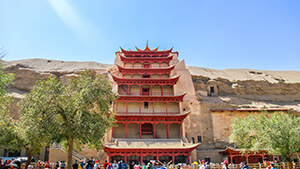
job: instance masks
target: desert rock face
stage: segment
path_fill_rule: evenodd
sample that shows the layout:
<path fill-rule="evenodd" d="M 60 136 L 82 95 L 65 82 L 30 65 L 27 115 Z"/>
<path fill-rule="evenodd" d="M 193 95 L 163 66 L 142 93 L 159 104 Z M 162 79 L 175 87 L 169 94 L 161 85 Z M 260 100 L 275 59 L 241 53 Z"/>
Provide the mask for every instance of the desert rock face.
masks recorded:
<path fill-rule="evenodd" d="M 181 104 L 182 112 L 193 110 L 184 123 L 184 131 L 189 141 L 197 142 L 200 135 L 202 143 L 197 149 L 197 155 L 199 159 L 203 159 L 207 156 L 208 152 L 204 153 L 200 150 L 213 150 L 225 148 L 228 144 L 228 122 L 226 125 L 216 122 L 225 119 L 226 123 L 232 118 L 238 115 L 244 116 L 246 114 L 229 112 L 225 114 L 221 112 L 213 114 L 212 109 L 241 109 L 245 108 L 249 109 L 276 108 L 286 108 L 291 109 L 291 113 L 300 113 L 300 71 L 265 71 L 241 69 L 216 70 L 212 69 L 195 67 L 188 67 L 192 80 L 195 91 L 189 91 L 185 100 Z M 113 65 L 93 62 L 72 62 L 51 60 L 39 59 L 28 59 L 30 60 L 6 61 L 2 62 L 5 67 L 5 72 L 15 73 L 15 84 L 11 86 L 10 91 L 14 98 L 12 105 L 11 114 L 18 119 L 18 107 L 17 103 L 22 99 L 23 95 L 30 91 L 38 80 L 49 77 L 50 75 L 59 77 L 64 82 L 70 77 L 76 76 L 82 71 L 86 69 L 90 69 L 100 74 L 107 74 L 108 69 Z M 195 95 L 196 100 L 191 97 Z"/>
<path fill-rule="evenodd" d="M 94 62 L 72 62 L 52 60 L 40 59 L 27 59 L 29 60 L 5 61 L 3 63 L 5 69 L 5 73 L 13 73 L 15 76 L 14 84 L 10 87 L 10 91 L 14 98 L 11 107 L 11 113 L 14 117 L 18 117 L 18 103 L 23 96 L 23 94 L 28 93 L 34 86 L 37 81 L 41 79 L 46 78 L 50 76 L 55 76 L 59 78 L 64 82 L 70 77 L 75 76 L 86 69 L 89 69 L 96 72 L 100 74 L 102 73 L 106 73 L 106 69 L 112 65 L 106 64 L 102 64 Z"/>

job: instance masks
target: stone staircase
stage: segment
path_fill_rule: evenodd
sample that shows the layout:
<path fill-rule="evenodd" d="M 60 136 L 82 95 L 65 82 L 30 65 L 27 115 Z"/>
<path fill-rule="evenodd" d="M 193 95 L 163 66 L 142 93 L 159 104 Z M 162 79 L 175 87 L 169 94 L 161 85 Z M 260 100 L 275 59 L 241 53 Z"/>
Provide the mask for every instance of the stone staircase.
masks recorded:
<path fill-rule="evenodd" d="M 72 156 L 73 160 L 82 161 L 80 160 L 85 161 L 88 159 L 88 158 L 84 156 L 73 150 L 72 152 Z"/>
<path fill-rule="evenodd" d="M 82 161 L 80 160 L 86 161 L 88 158 L 82 155 L 74 150 L 72 152 L 72 156 L 73 160 Z M 51 149 L 60 149 L 62 152 L 63 150 L 60 144 L 58 143 L 53 143 L 53 146 L 52 144 Z"/>

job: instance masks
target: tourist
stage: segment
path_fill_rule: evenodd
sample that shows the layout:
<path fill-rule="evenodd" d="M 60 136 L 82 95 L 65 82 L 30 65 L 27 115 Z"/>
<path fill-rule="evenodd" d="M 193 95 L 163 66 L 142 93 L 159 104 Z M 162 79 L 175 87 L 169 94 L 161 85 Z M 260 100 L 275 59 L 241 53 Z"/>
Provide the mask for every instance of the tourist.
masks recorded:
<path fill-rule="evenodd" d="M 241 169 L 249 169 L 249 166 L 248 166 L 246 161 L 242 163 L 242 165 Z"/>
<path fill-rule="evenodd" d="M 208 162 L 206 162 L 205 165 L 205 169 L 210 169 L 210 166 Z"/>
<path fill-rule="evenodd" d="M 94 169 L 99 169 L 99 162 L 100 161 L 96 160 L 94 165 Z"/>
<path fill-rule="evenodd" d="M 149 162 L 147 165 L 147 169 L 153 169 L 153 167 L 151 163 Z"/>
<path fill-rule="evenodd" d="M 141 169 L 141 167 L 137 162 L 134 166 L 134 169 Z"/>
<path fill-rule="evenodd" d="M 84 169 L 85 164 L 83 160 L 81 160 L 79 164 L 81 168 L 82 169 Z"/>
<path fill-rule="evenodd" d="M 87 162 L 86 169 L 92 169 L 93 168 L 93 164 L 92 160 L 90 160 Z"/>
<path fill-rule="evenodd" d="M 200 164 L 199 165 L 199 169 L 205 169 L 206 164 L 205 166 L 205 160 L 200 160 L 202 161 L 198 160 Z"/>
<path fill-rule="evenodd" d="M 135 162 L 133 160 L 129 166 L 129 169 L 134 169 Z"/>
<path fill-rule="evenodd" d="M 147 169 L 147 164 L 146 166 L 145 162 L 143 162 L 142 165 L 141 169 Z"/>
<path fill-rule="evenodd" d="M 122 169 L 127 169 L 128 166 L 125 161 L 122 161 L 121 165 Z"/>
<path fill-rule="evenodd" d="M 110 162 L 106 167 L 106 169 L 113 169 L 111 160 Z"/>
<path fill-rule="evenodd" d="M 119 169 L 119 165 L 117 163 L 115 159 L 113 165 L 112 163 L 112 168 L 115 169 Z"/>
<path fill-rule="evenodd" d="M 108 164 L 107 160 L 105 160 L 104 166 L 103 164 L 104 169 L 106 169 L 106 168 L 109 163 Z"/>
<path fill-rule="evenodd" d="M 61 167 L 61 169 L 64 169 L 66 166 L 65 162 L 63 160 L 60 165 Z"/>
<path fill-rule="evenodd" d="M 223 169 L 229 169 L 228 164 L 229 163 L 224 163 Z"/>
<path fill-rule="evenodd" d="M 45 165 L 45 169 L 49 169 L 50 167 L 49 161 L 47 161 Z"/>
<path fill-rule="evenodd" d="M 54 168 L 57 169 L 59 168 L 59 162 L 57 161 Z"/>

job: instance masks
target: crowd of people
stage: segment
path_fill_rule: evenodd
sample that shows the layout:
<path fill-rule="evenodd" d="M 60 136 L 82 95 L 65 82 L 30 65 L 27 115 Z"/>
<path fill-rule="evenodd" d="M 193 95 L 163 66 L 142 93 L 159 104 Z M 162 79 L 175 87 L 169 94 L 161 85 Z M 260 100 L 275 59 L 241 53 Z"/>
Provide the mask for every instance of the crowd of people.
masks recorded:
<path fill-rule="evenodd" d="M 101 165 L 98 160 L 90 160 L 86 162 L 80 161 L 75 160 L 73 164 L 71 165 L 72 169 L 249 169 L 249 167 L 245 161 L 239 164 L 230 164 L 226 161 L 219 163 L 215 163 L 207 162 L 203 160 L 198 160 L 198 162 L 194 162 L 191 164 L 180 163 L 176 165 L 172 163 L 172 160 L 168 162 L 164 162 L 152 160 L 145 162 L 141 164 L 137 161 L 132 161 L 128 164 L 122 160 L 118 161 L 114 160 L 109 162 L 105 161 L 105 163 Z M 44 162 L 42 161 L 38 161 L 35 166 L 29 165 L 27 169 L 34 169 L 32 168 L 41 169 L 66 169 L 66 161 L 58 161 L 55 163 L 49 163 L 49 161 Z M 251 168 L 260 169 L 278 169 L 287 168 L 287 164 L 283 162 L 273 161 L 267 161 L 265 160 L 261 163 L 251 164 Z M 16 160 L 8 160 L 2 161 L 0 158 L 0 169 L 19 169 L 23 168 L 20 161 Z M 293 163 L 292 169 L 297 169 L 296 164 L 297 163 Z"/>

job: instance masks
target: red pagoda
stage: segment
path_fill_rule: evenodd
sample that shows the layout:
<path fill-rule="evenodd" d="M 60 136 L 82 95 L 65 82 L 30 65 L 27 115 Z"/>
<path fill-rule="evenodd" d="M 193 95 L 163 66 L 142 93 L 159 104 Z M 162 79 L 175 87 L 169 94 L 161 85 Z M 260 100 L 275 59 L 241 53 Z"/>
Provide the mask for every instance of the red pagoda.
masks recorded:
<path fill-rule="evenodd" d="M 137 161 L 141 163 L 151 161 L 149 160 L 172 161 L 174 163 L 191 163 L 191 152 L 200 144 L 193 144 L 188 142 L 183 133 L 183 122 L 190 112 L 183 111 L 180 107 L 183 98 L 185 97 L 186 93 L 175 89 L 181 87 L 176 84 L 181 77 L 174 69 L 178 61 L 178 52 L 172 52 L 172 48 L 167 50 L 158 51 L 158 48 L 150 49 L 147 44 L 143 50 L 136 47 L 136 51 L 121 49 L 121 52 L 116 52 L 116 59 L 114 68 L 110 73 L 116 85 L 116 89 L 119 94 L 119 98 L 113 103 L 113 108 L 117 113 L 115 117 L 118 125 L 111 130 L 111 135 L 110 142 L 104 145 L 104 149 L 108 156 L 109 160 L 125 160 L 126 162 Z"/>

